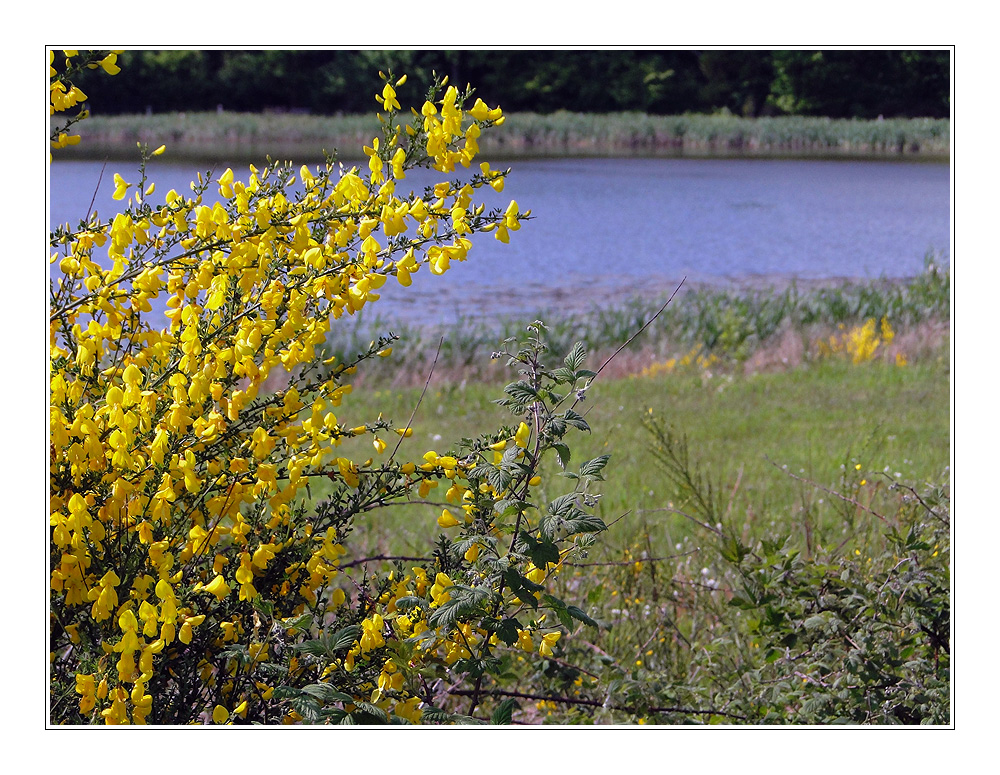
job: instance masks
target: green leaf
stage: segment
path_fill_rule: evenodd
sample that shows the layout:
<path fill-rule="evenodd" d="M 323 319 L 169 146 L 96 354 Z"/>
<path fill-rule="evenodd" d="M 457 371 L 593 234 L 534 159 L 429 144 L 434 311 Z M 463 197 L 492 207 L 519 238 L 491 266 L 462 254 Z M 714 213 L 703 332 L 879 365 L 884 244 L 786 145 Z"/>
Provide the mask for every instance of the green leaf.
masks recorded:
<path fill-rule="evenodd" d="M 290 629 L 298 629 L 307 630 L 312 627 L 313 617 L 310 613 L 304 613 L 280 624 L 287 630 Z"/>
<path fill-rule="evenodd" d="M 521 531 L 519 538 L 525 547 L 525 553 L 527 553 L 534 565 L 538 568 L 543 569 L 547 567 L 548 563 L 554 563 L 558 562 L 560 556 L 558 547 L 550 541 L 545 539 L 536 539 L 527 532 Z"/>
<path fill-rule="evenodd" d="M 310 640 L 293 646 L 293 649 L 315 656 L 326 657 L 335 657 L 338 651 L 351 648 L 361 635 L 361 627 L 357 625 L 350 625 L 339 630 L 333 634 Z"/>
<path fill-rule="evenodd" d="M 349 703 L 354 701 L 353 697 L 342 692 L 338 691 L 328 684 L 322 683 L 310 685 L 303 687 L 302 691 L 319 700 L 326 703 L 341 702 L 345 702 Z"/>
<path fill-rule="evenodd" d="M 599 623 L 587 614 L 581 609 L 575 606 L 569 605 L 566 609 L 568 614 L 575 619 L 591 627 L 598 627 Z"/>
<path fill-rule="evenodd" d="M 533 609 L 537 609 L 538 602 L 533 593 L 543 590 L 542 586 L 531 581 L 524 577 L 514 568 L 508 568 L 504 574 L 504 578 L 507 585 L 517 596 L 523 603 L 529 606 Z"/>
<path fill-rule="evenodd" d="M 558 384 L 573 383 L 576 379 L 576 375 L 574 369 L 567 367 L 561 367 L 552 371 L 550 375 L 554 381 Z"/>
<path fill-rule="evenodd" d="M 491 716 L 490 725 L 509 725 L 512 720 L 512 713 L 514 709 L 520 709 L 520 707 L 514 698 L 507 698 L 500 703 Z"/>
<path fill-rule="evenodd" d="M 518 638 L 519 622 L 513 618 L 506 618 L 501 621 L 496 629 L 497 637 L 507 645 L 510 646 L 514 644 Z"/>
<path fill-rule="evenodd" d="M 566 368 L 574 371 L 580 368 L 586 359 L 587 355 L 587 351 L 583 343 L 579 341 L 572 346 L 570 351 L 564 359 L 564 364 Z"/>
<path fill-rule="evenodd" d="M 351 648 L 355 642 L 359 639 L 362 633 L 362 628 L 358 625 L 350 625 L 337 631 L 329 638 L 330 644 L 330 648 L 333 652 Z"/>
<path fill-rule="evenodd" d="M 567 409 L 563 414 L 563 418 L 566 423 L 580 430 L 589 432 L 591 428 L 582 415 L 572 409 Z"/>
<path fill-rule="evenodd" d="M 553 443 L 550 447 L 557 452 L 559 463 L 561 468 L 565 469 L 569 463 L 571 458 L 571 453 L 569 447 L 563 443 Z"/>
<path fill-rule="evenodd" d="M 602 478 L 599 473 L 606 467 L 610 457 L 609 453 L 597 457 L 582 464 L 580 468 L 580 475 L 598 478 Z"/>

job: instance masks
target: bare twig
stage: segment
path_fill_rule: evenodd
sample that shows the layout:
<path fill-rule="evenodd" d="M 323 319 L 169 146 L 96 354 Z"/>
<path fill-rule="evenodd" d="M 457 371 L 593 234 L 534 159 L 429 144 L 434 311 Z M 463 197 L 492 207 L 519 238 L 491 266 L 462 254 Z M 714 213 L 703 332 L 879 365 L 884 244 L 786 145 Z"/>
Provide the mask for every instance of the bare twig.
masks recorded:
<path fill-rule="evenodd" d="M 384 561 L 431 562 L 433 558 L 413 556 L 379 554 L 362 558 L 338 565 L 338 568 L 343 569 L 362 565 L 369 562 Z"/>
<path fill-rule="evenodd" d="M 635 560 L 619 561 L 596 562 L 580 563 L 563 563 L 568 567 L 597 567 L 620 566 L 629 566 L 633 565 L 637 562 L 646 563 L 654 563 L 682 557 L 698 553 L 698 548 L 690 551 L 679 554 L 659 557 L 646 557 Z"/>
<path fill-rule="evenodd" d="M 769 458 L 765 458 L 774 466 L 796 480 L 810 485 L 830 495 L 853 505 L 873 515 L 887 524 L 888 520 L 882 515 L 861 503 L 857 500 L 825 487 L 813 481 L 803 477 L 798 476 L 783 468 Z"/>
<path fill-rule="evenodd" d="M 639 709 L 607 703 L 602 701 L 553 695 L 545 695 L 522 692 L 499 690 L 490 690 L 488 694 L 513 698 L 552 702 L 568 705 L 602 708 L 636 714 Z M 713 709 L 708 710 L 679 707 L 650 707 L 644 711 L 650 713 L 674 713 L 711 716 L 716 715 L 739 720 L 747 720 L 746 716 Z M 460 696 L 468 696 L 472 694 L 472 690 L 462 690 L 456 689 L 449 693 Z"/>
<path fill-rule="evenodd" d="M 683 285 L 686 280 L 686 275 L 674 290 L 666 301 L 631 337 L 618 347 L 597 371 L 595 375 L 599 375 L 610 362 L 617 356 L 619 352 L 630 344 L 650 325 L 654 322 L 670 303 Z"/>
<path fill-rule="evenodd" d="M 417 402 L 389 458 L 388 463 L 392 461 L 402 442 L 405 437 L 406 432 L 410 429 L 413 419 L 423 399 L 436 366 L 443 344 L 444 337 L 441 336 L 426 380 Z"/>

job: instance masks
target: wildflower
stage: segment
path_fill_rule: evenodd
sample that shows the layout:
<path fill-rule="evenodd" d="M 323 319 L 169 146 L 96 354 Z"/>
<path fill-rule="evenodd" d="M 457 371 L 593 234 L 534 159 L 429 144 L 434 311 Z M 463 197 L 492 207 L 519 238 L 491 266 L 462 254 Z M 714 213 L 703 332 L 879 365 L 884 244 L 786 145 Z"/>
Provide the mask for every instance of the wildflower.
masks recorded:
<path fill-rule="evenodd" d="M 557 631 L 543 635 L 539 648 L 539 653 L 543 656 L 552 656 L 553 652 L 553 647 L 560 638 L 562 633 Z"/>

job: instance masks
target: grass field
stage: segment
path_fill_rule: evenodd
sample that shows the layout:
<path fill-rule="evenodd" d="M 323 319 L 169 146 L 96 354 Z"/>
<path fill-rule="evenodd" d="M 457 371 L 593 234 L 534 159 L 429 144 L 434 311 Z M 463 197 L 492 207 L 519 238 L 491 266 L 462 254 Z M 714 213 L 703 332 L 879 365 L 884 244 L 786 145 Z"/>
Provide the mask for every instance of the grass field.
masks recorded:
<path fill-rule="evenodd" d="M 694 366 L 672 374 L 636 375 L 598 382 L 588 395 L 587 421 L 595 432 L 580 439 L 576 459 L 583 461 L 601 454 L 612 454 L 599 511 L 606 522 L 630 512 L 606 538 L 609 553 L 633 544 L 637 530 L 647 529 L 661 549 L 692 533 L 693 527 L 685 518 L 662 510 L 680 502 L 665 473 L 649 463 L 653 437 L 646 424 L 655 418 L 688 439 L 689 452 L 726 498 L 729 512 L 746 519 L 784 520 L 789 527 L 800 526 L 802 515 L 824 499 L 822 493 L 787 475 L 793 473 L 827 487 L 839 487 L 845 468 L 859 464 L 873 482 L 885 471 L 916 483 L 940 480 L 949 462 L 949 369 L 946 349 L 936 356 L 901 367 L 880 361 L 856 365 L 841 359 L 775 373 L 736 374 L 716 373 Z M 451 444 L 487 428 L 510 422 L 509 414 L 491 402 L 502 394 L 502 382 L 435 383 L 427 392 L 413 421 L 414 435 L 402 445 L 400 455 L 434 449 L 444 454 Z M 364 525 L 372 552 L 413 553 L 426 541 L 426 529 L 439 512 L 429 505 L 386 509 Z M 352 424 L 373 420 L 379 412 L 404 424 L 420 398 L 420 386 L 357 391 L 345 405 L 345 423 Z M 826 526 L 837 530 L 834 508 Z M 562 480 L 543 477 L 557 486 Z M 550 460 L 551 475 L 559 469 Z"/>

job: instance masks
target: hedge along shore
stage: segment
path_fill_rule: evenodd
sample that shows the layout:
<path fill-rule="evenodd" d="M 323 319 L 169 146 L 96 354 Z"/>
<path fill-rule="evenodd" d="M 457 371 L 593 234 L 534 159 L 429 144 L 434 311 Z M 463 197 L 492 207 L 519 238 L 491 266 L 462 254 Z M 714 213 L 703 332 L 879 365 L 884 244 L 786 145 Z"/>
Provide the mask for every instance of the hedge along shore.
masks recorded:
<path fill-rule="evenodd" d="M 950 158 L 950 121 L 946 119 L 902 119 L 868 120 L 788 116 L 780 117 L 744 118 L 727 114 L 709 115 L 653 116 L 639 113 L 583 114 L 562 111 L 544 115 L 531 113 L 511 114 L 494 136 L 481 140 L 482 153 L 509 159 L 544 157 L 613 157 L 646 156 L 675 157 L 830 158 L 894 159 L 946 161 Z M 268 153 L 273 158 L 322 158 L 323 151 L 336 151 L 343 160 L 361 159 L 361 149 L 378 131 L 377 120 L 368 116 L 326 116 L 292 113 L 235 113 L 223 111 L 213 112 L 110 116 L 94 116 L 78 128 L 82 143 L 62 150 L 64 159 L 134 159 L 137 141 L 153 147 L 166 143 L 174 159 L 262 161 Z"/>

